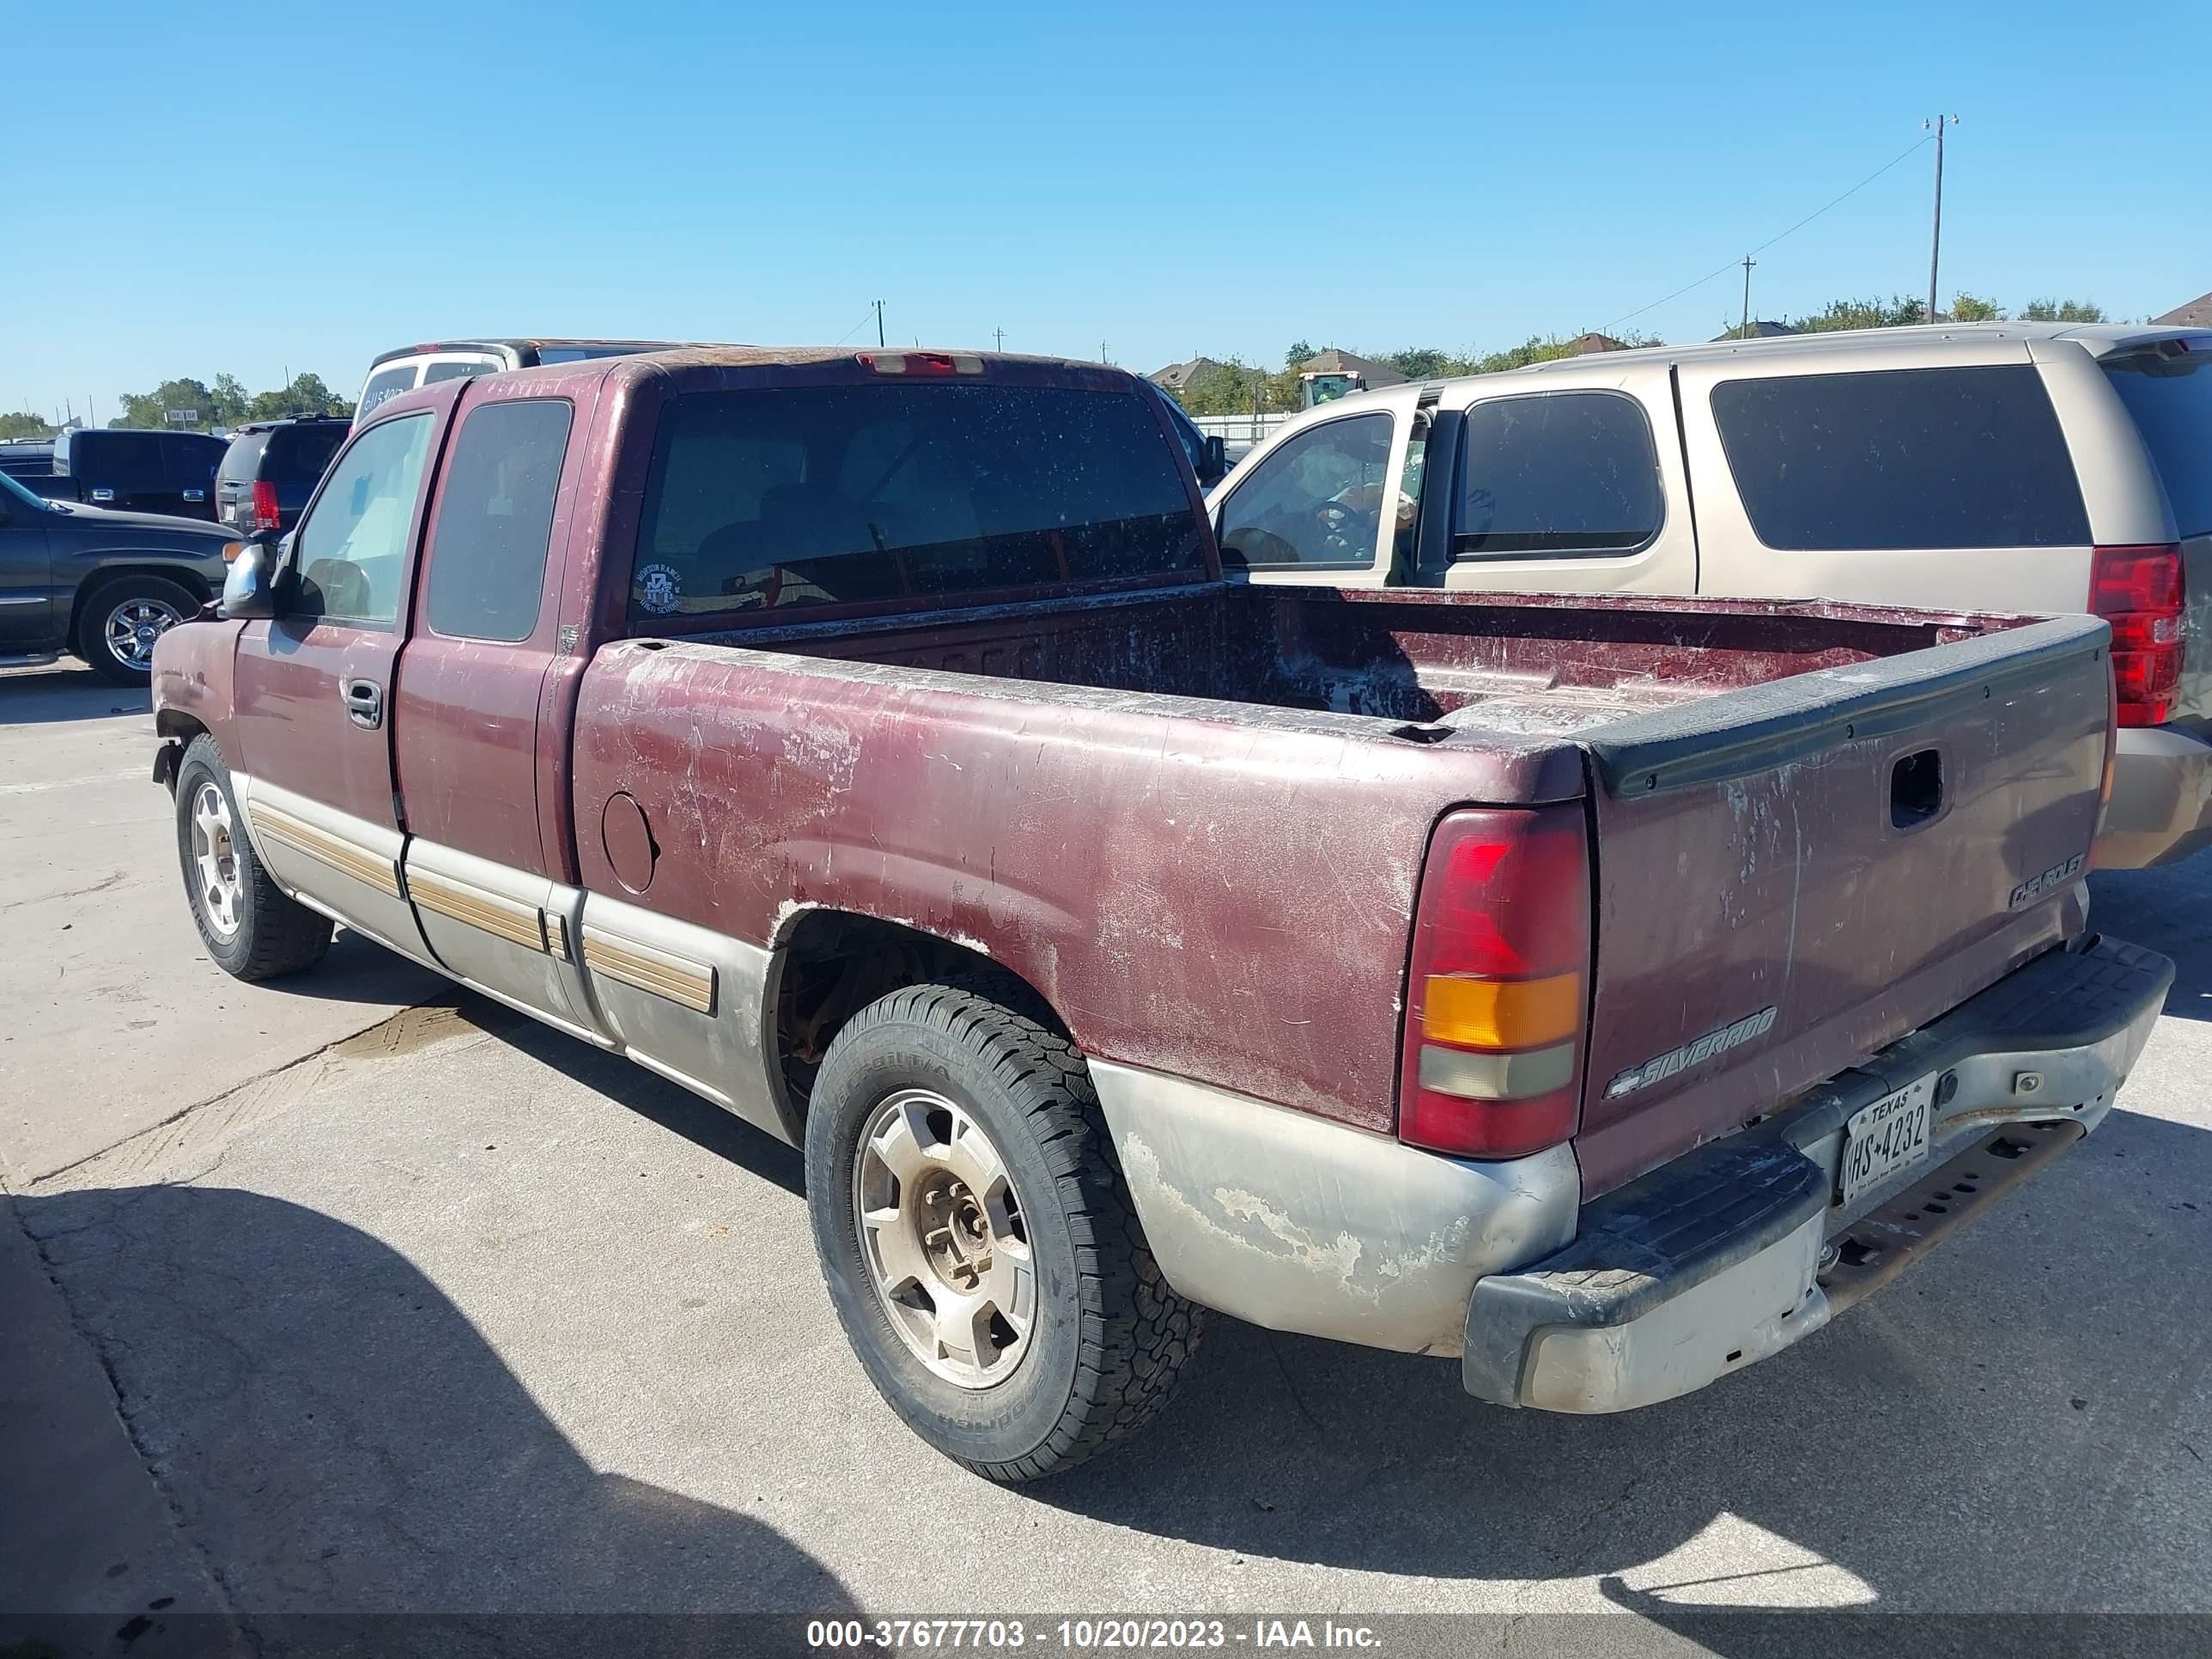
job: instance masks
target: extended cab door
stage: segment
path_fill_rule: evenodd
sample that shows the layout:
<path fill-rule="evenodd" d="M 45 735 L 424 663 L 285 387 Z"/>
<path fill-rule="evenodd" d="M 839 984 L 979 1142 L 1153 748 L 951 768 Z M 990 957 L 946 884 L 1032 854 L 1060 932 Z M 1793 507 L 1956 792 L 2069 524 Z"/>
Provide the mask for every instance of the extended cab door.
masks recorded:
<path fill-rule="evenodd" d="M 1432 416 L 1422 470 L 1422 526 L 1415 581 L 1462 591 L 1698 592 L 1699 580 L 1698 529 L 1686 489 L 1668 363 L 1654 361 L 1626 366 L 1577 363 L 1571 369 L 1483 378 L 1452 386 Z"/>
<path fill-rule="evenodd" d="M 258 851 L 276 882 L 301 899 L 417 960 L 428 955 L 400 885 L 402 830 L 397 809 L 388 715 L 396 667 L 405 631 L 425 489 L 459 389 L 421 398 L 359 429 L 333 464 L 289 544 L 298 591 L 281 618 L 246 623 L 240 637 L 234 677 L 239 753 L 233 775 Z"/>
<path fill-rule="evenodd" d="M 48 511 L 27 500 L 28 491 L 18 493 L 12 478 L 0 487 L 0 655 L 52 648 L 61 631 L 52 620 L 51 558 L 45 526 Z"/>
<path fill-rule="evenodd" d="M 580 438 L 601 370 L 595 368 L 552 386 L 467 396 L 436 484 L 414 621 L 393 706 L 393 744 L 406 827 L 404 878 L 422 935 L 445 969 L 470 985 L 595 1042 L 609 1042 L 586 992 L 580 966 L 582 890 L 567 880 L 565 771 L 547 772 L 540 749 L 541 711 L 560 648 L 560 570 L 586 447 Z M 567 727 L 556 722 L 551 744 L 566 757 Z"/>

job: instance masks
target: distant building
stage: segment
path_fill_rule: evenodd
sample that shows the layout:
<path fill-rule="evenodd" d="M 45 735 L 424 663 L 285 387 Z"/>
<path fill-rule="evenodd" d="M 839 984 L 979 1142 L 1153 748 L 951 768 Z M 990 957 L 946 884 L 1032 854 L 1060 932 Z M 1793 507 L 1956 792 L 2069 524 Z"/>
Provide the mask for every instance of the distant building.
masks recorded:
<path fill-rule="evenodd" d="M 2155 325 L 2185 326 L 2212 326 L 2212 293 L 2208 293 L 2188 303 L 2152 320 Z"/>
<path fill-rule="evenodd" d="M 1180 392 L 1187 389 L 1193 380 L 1206 372 L 1224 368 L 1226 365 L 1203 356 L 1188 361 L 1170 364 L 1152 374 L 1148 378 L 1156 384 L 1172 392 Z"/>
<path fill-rule="evenodd" d="M 1332 347 L 1292 366 L 1292 371 L 1302 374 L 1356 375 L 1368 389 L 1406 383 L 1409 377 L 1389 367 Z"/>
<path fill-rule="evenodd" d="M 1577 356 L 1625 349 L 1625 343 L 1599 331 L 1590 331 L 1581 335 L 1570 343 L 1571 355 Z"/>
<path fill-rule="evenodd" d="M 1747 333 L 1738 328 L 1731 328 L 1715 338 L 1715 343 L 1724 342 L 1742 338 L 1768 338 L 1797 334 L 1802 331 L 1782 323 L 1760 319 L 1751 322 Z"/>

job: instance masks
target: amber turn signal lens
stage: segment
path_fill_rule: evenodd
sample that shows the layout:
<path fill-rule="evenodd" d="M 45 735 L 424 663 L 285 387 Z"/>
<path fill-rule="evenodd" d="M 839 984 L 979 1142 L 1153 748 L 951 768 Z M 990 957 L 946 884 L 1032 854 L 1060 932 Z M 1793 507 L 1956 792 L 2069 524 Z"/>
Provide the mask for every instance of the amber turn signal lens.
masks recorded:
<path fill-rule="evenodd" d="M 234 562 L 245 550 L 246 544 L 242 541 L 231 541 L 224 544 L 222 550 L 222 557 L 226 563 Z"/>
<path fill-rule="evenodd" d="M 1571 972 L 1534 980 L 1504 981 L 1452 975 L 1431 975 L 1425 982 L 1422 1006 L 1422 1030 L 1428 1039 L 1467 1048 L 1498 1050 L 1523 1049 L 1567 1039 L 1578 1030 L 1583 1014 L 1580 974 Z"/>

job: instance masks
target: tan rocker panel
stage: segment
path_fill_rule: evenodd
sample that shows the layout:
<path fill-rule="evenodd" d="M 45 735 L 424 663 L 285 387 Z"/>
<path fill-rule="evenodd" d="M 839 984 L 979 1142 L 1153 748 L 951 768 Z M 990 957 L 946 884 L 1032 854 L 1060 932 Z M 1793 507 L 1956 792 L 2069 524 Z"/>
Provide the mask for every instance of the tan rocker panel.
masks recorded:
<path fill-rule="evenodd" d="M 532 951 L 544 951 L 547 946 L 538 909 L 526 906 L 430 872 L 410 869 L 408 877 L 408 890 L 415 902 L 426 909 L 489 933 Z"/>
<path fill-rule="evenodd" d="M 310 824 L 264 799 L 257 799 L 248 811 L 253 826 L 263 836 L 282 843 L 372 887 L 396 900 L 401 896 L 395 866 L 315 825 Z"/>
<path fill-rule="evenodd" d="M 583 930 L 583 957 L 587 968 L 611 979 L 711 1016 L 714 1010 L 716 977 L 714 967 L 617 939 L 586 923 Z"/>

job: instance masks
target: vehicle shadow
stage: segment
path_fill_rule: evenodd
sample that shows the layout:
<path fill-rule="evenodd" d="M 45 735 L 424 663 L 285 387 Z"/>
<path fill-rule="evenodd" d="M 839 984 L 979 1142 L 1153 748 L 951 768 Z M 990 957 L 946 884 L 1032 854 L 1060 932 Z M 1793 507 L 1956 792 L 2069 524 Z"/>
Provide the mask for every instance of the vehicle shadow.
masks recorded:
<path fill-rule="evenodd" d="M 362 1231 L 301 1206 L 232 1188 L 160 1186 L 102 1188 L 14 1200 L 115 1383 L 120 1413 L 189 1534 L 218 1570 L 256 1651 L 537 1653 L 800 1651 L 803 1626 L 765 1630 L 695 1615 L 765 1613 L 821 1617 L 856 1611 L 831 1571 L 763 1522 L 589 1466 L 461 1311 L 407 1259 Z M 206 1649 L 189 1626 L 162 1640 L 127 1641 L 137 1656 Z M 11 1634 L 35 1624 L 36 1607 L 1 1608 Z"/>
<path fill-rule="evenodd" d="M 1462 1393 L 1455 1364 L 1381 1353 L 1216 1321 L 1180 1399 L 1139 1447 L 1032 1488 L 1037 1499 L 1114 1524 L 1244 1553 L 1403 1577 L 1494 1580 L 1606 1579 L 1609 1600 L 1683 1626 L 1718 1653 L 1771 1651 L 1773 1620 L 1702 1622 L 1716 1607 L 1856 1606 L 1888 1611 L 2212 1607 L 2212 1573 L 2201 1550 L 2212 1503 L 2212 1347 L 2201 1296 L 2212 1261 L 2212 1133 L 2121 1111 L 2077 1150 L 1890 1289 L 1791 1350 L 1696 1395 L 1632 1414 L 1579 1419 L 1486 1407 Z"/>
<path fill-rule="evenodd" d="M 82 665 L 61 663 L 48 668 L 0 672 L 0 726 L 49 724 L 150 713 L 150 691 L 147 686 L 124 686 L 102 680 Z"/>
<path fill-rule="evenodd" d="M 2164 1010 L 2166 1014 L 2195 1020 L 2212 1020 L 2212 853 L 2203 853 L 2169 866 L 2148 870 L 2099 872 L 2089 879 L 2092 927 L 2170 956 L 2176 963 L 2176 977 Z"/>

